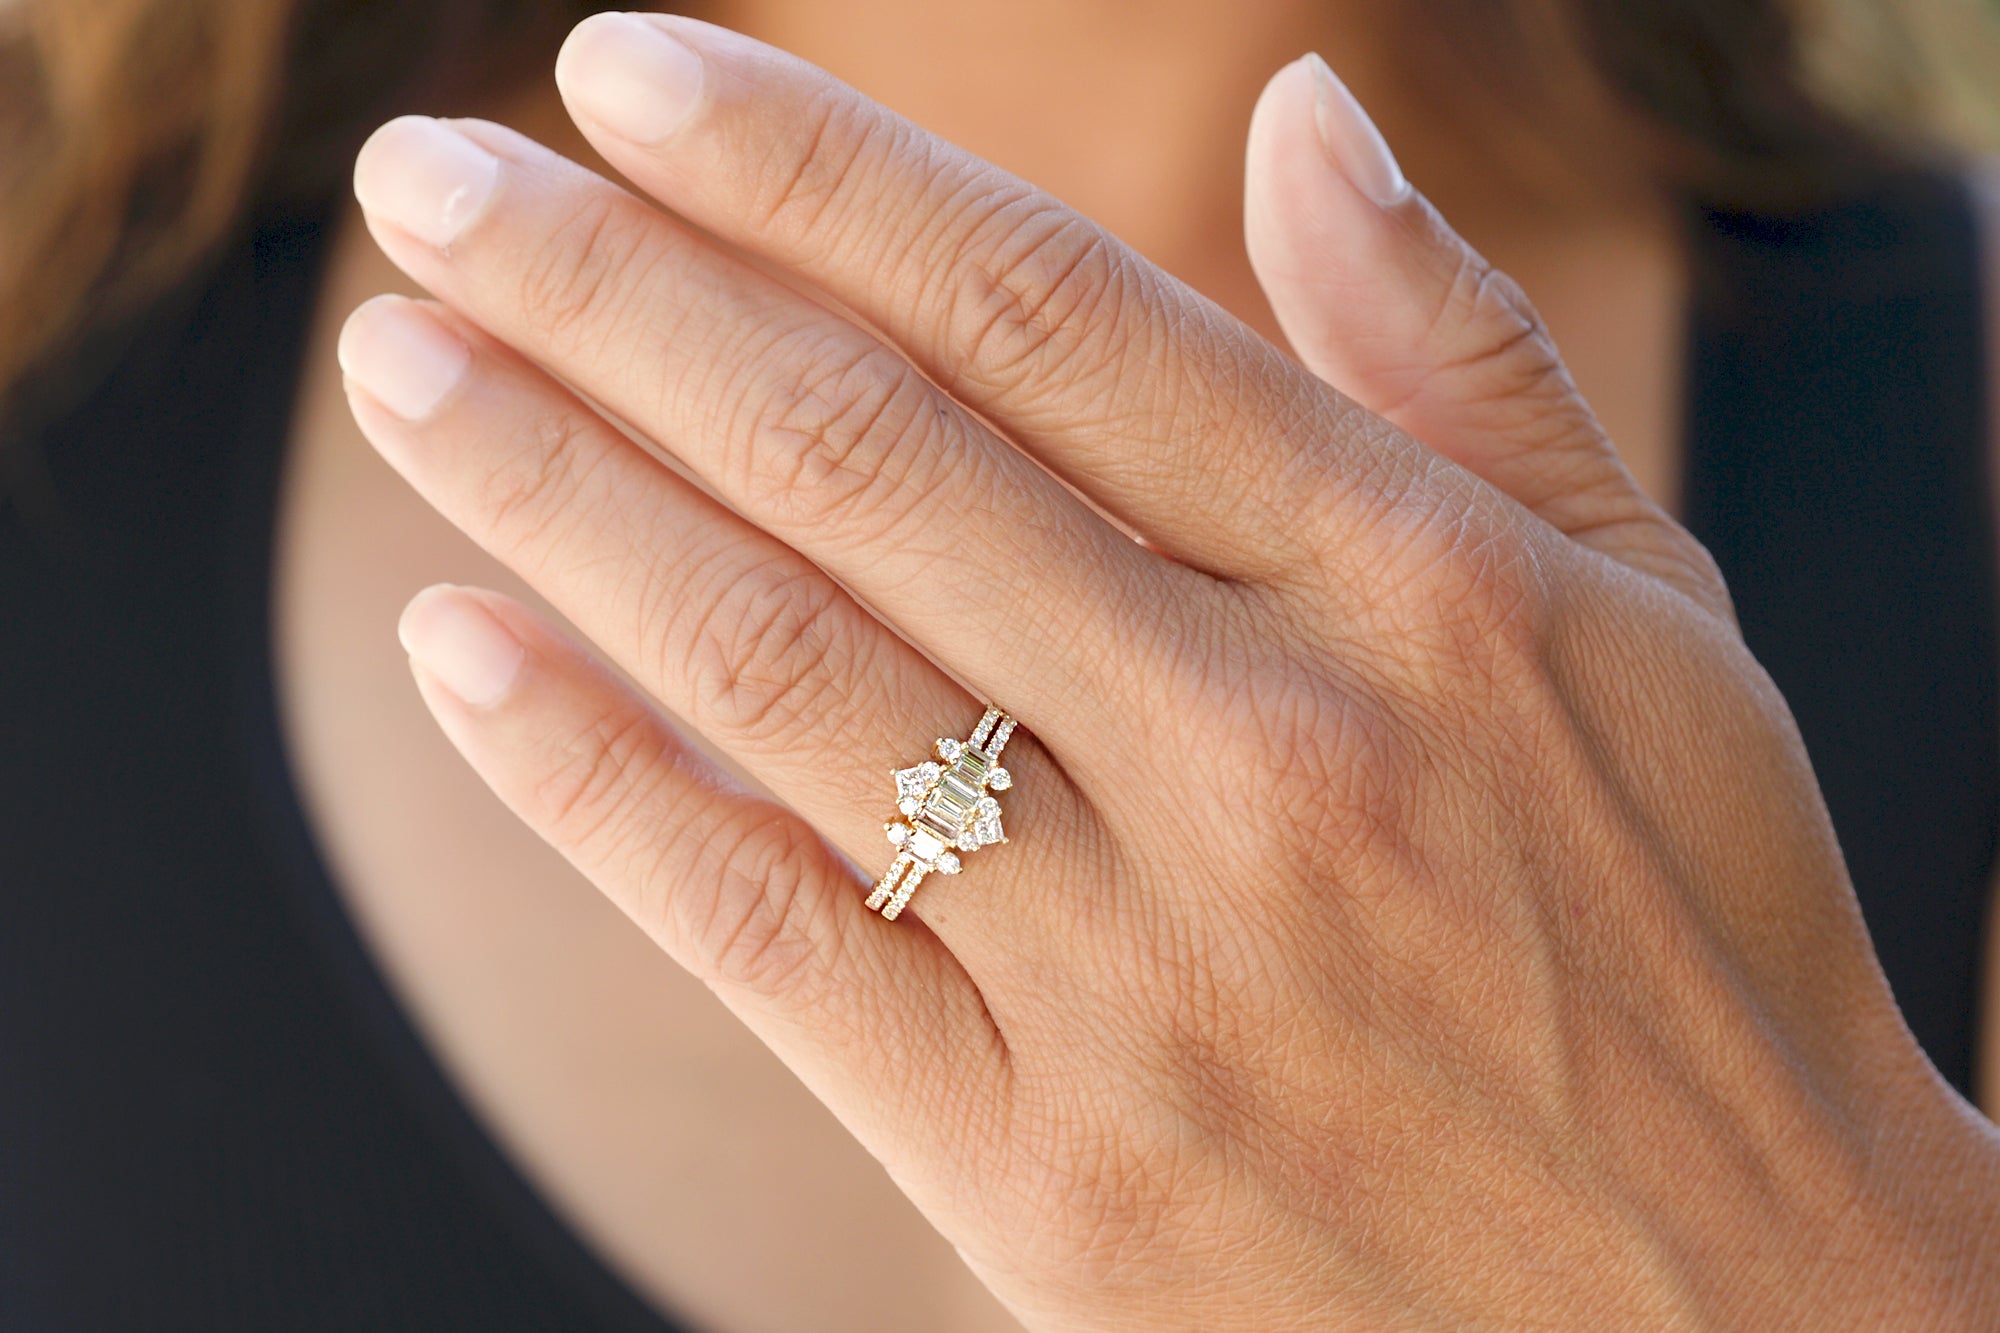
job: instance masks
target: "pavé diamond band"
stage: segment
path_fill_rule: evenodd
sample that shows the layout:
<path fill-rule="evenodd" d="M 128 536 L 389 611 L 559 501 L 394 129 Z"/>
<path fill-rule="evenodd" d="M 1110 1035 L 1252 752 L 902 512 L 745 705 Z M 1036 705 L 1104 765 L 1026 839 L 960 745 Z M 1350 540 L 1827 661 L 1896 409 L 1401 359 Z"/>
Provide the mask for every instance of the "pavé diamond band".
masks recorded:
<path fill-rule="evenodd" d="M 935 745 L 936 758 L 894 772 L 899 809 L 905 818 L 884 824 L 888 839 L 898 852 L 866 901 L 866 906 L 892 921 L 902 912 L 924 877 L 931 872 L 957 874 L 962 866 L 959 854 L 1004 841 L 999 802 L 989 793 L 1006 791 L 1012 783 L 1008 771 L 999 764 L 1001 753 L 1016 724 L 1004 711 L 990 705 L 967 741 L 940 738 Z"/>

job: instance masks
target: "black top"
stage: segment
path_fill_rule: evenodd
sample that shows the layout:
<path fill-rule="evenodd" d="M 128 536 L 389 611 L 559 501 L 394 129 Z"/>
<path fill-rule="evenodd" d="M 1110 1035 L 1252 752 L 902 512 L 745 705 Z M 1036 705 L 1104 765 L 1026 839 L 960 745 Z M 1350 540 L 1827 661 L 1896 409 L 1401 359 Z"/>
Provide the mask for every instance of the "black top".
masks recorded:
<path fill-rule="evenodd" d="M 0 520 L 0 1328 L 40 1329 L 654 1330 L 665 1325 L 566 1231 L 461 1103 L 376 972 L 317 854 L 286 765 L 272 687 L 269 571 L 279 471 L 329 214 L 267 217 L 98 360 L 104 374 L 63 411 L 12 425 L 48 475 Z M 1691 330 L 1688 513 L 1730 577 L 1750 642 L 1795 705 L 1888 972 L 1920 1038 L 1953 1081 L 1968 1086 L 1985 884 L 2000 807 L 1992 540 L 1984 470 L 1985 398 L 1975 244 L 1963 191 L 1915 179 L 1851 206 L 1787 223 L 1714 215 L 1696 219 L 1698 298 Z"/>
<path fill-rule="evenodd" d="M 1877 950 L 1908 1023 L 1945 1076 L 1971 1096 L 1989 889 L 2000 825 L 2000 736 L 1992 488 L 1989 483 L 1987 363 L 1976 216 L 1962 181 L 1914 176 L 1815 216 L 1782 220 L 1709 213 L 1695 229 L 1695 302 L 1690 334 L 1685 520 L 1725 573 L 1747 642 L 1787 699 L 1801 728 Z"/>

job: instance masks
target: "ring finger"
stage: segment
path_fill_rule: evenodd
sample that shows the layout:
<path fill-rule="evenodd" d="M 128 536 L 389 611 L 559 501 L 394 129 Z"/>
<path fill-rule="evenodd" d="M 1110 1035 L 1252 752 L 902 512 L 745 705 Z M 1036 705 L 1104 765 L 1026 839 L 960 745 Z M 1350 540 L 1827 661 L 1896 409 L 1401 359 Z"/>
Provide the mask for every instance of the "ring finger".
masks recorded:
<path fill-rule="evenodd" d="M 792 1068 L 886 1164 L 933 1177 L 964 1159 L 979 1125 L 1007 1096 L 1009 1048 L 977 986 L 939 940 L 921 931 L 883 929 L 860 909 L 851 870 L 794 815 L 730 782 L 632 690 L 516 603 L 471 589 L 430 588 L 410 602 L 399 627 L 421 692 L 443 730 L 497 795 L 587 876 L 666 953 L 702 980 Z"/>

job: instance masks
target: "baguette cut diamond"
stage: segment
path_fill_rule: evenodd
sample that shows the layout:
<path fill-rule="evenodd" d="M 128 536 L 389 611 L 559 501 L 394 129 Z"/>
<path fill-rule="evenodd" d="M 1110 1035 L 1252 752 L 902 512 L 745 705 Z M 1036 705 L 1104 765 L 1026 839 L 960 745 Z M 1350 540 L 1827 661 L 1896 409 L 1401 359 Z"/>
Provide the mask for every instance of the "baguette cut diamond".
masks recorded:
<path fill-rule="evenodd" d="M 963 869 L 961 855 L 1005 840 L 999 802 L 987 793 L 1011 788 L 1011 775 L 999 765 L 1000 753 L 1015 727 L 1014 720 L 998 708 L 989 707 L 967 741 L 944 737 L 935 742 L 936 759 L 893 771 L 898 809 L 908 822 L 885 823 L 885 834 L 897 851 L 891 866 L 870 892 L 865 905 L 891 921 L 904 909 L 924 877 L 932 872 L 955 875 Z"/>

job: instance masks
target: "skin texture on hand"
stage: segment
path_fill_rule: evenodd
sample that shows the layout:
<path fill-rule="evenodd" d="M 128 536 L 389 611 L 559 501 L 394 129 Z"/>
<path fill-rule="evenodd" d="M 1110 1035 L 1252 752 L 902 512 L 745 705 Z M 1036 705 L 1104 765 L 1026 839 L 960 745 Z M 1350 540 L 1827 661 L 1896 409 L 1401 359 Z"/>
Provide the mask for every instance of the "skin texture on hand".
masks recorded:
<path fill-rule="evenodd" d="M 440 305 L 383 298 L 358 310 L 341 341 L 357 421 L 422 495 L 557 604 L 642 694 L 503 597 L 450 588 L 420 596 L 402 624 L 421 688 L 448 734 L 505 800 L 742 1016 L 877 1156 L 997 1294 L 1034 1329 L 1966 1326 L 1992 1314 L 1995 1143 L 1922 1061 L 1880 979 L 1790 715 L 1741 642 L 1706 554 L 1633 486 L 1521 294 L 1369 156 L 1357 111 L 1307 62 L 1274 78 L 1251 138 L 1249 241 L 1301 365 L 1062 206 L 776 51 L 688 19 L 600 17 L 577 30 L 557 71 L 580 127 L 656 208 L 496 125 L 399 120 L 363 150 L 355 185 L 378 242 Z M 989 698 L 1023 720 L 1008 753 L 1007 843 L 926 884 L 893 927 L 862 908 L 894 796 L 884 775 L 969 727 Z M 688 748 L 660 705 L 733 756 L 778 798 L 744 792 Z"/>

